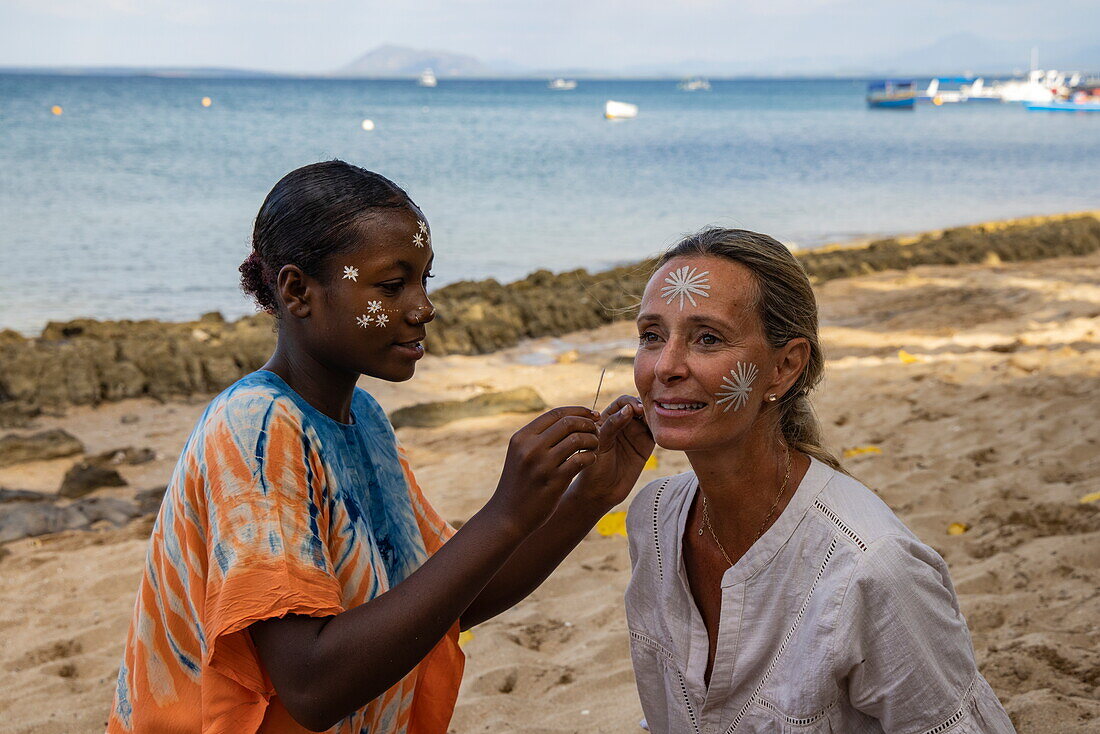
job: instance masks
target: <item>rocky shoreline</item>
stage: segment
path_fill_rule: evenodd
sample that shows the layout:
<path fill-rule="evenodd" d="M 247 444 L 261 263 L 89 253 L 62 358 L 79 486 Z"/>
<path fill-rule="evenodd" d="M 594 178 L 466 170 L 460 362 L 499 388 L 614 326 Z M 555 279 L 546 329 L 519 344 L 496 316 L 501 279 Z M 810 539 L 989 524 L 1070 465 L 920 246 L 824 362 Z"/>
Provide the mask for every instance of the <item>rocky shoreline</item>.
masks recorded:
<path fill-rule="evenodd" d="M 36 339 L 9 330 L 0 332 L 0 427 L 21 427 L 40 412 L 144 396 L 162 399 L 214 393 L 265 363 L 276 341 L 271 317 L 262 314 L 228 322 L 214 312 L 192 322 L 127 321 L 107 322 L 88 319 L 50 323 Z M 483 354 L 514 345 L 523 339 L 565 334 L 628 318 L 655 263 L 652 259 L 594 274 L 579 270 L 556 274 L 541 270 L 509 285 L 494 280 L 457 282 L 432 293 L 439 314 L 425 345 L 431 354 Z M 932 264 L 997 263 L 1086 254 L 1100 250 L 1100 211 L 988 223 L 848 246 L 834 246 L 797 253 L 815 284 L 853 275 Z"/>

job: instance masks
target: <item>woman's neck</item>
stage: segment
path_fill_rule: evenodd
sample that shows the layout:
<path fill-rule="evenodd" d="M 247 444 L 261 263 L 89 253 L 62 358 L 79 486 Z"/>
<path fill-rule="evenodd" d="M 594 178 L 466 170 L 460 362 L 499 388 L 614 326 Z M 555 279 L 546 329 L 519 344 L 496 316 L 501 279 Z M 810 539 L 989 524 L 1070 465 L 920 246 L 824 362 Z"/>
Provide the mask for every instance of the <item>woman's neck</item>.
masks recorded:
<path fill-rule="evenodd" d="M 771 523 L 778 517 L 790 496 L 792 487 L 805 471 L 801 454 L 791 453 L 791 471 L 784 488 L 787 460 L 787 450 L 777 437 L 777 432 L 770 426 L 749 433 L 734 445 L 700 451 L 688 452 L 687 456 L 699 483 L 701 501 L 705 497 L 711 525 L 727 550 L 750 547 L 760 534 L 762 523 Z"/>
<path fill-rule="evenodd" d="M 329 368 L 291 340 L 285 339 L 281 333 L 275 352 L 262 368 L 276 374 L 313 407 L 334 420 L 344 423 L 351 422 L 351 404 L 355 386 L 359 375 Z"/>

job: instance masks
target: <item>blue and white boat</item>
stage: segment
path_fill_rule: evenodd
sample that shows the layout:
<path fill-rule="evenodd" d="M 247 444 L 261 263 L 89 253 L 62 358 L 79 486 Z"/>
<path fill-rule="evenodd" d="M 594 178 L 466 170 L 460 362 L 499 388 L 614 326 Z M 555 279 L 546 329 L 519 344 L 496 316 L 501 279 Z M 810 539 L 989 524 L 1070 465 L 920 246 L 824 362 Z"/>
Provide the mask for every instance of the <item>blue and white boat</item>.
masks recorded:
<path fill-rule="evenodd" d="M 912 109 L 917 96 L 914 82 L 910 80 L 882 80 L 868 84 L 867 102 L 870 107 L 877 108 L 900 109 Z"/>

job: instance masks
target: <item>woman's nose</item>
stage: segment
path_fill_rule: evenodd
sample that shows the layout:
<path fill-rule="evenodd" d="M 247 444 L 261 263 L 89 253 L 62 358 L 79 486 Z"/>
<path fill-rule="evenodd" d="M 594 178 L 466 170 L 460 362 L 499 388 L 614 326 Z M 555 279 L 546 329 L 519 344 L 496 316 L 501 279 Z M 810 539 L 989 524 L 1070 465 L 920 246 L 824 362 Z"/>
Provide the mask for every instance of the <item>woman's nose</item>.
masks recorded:
<path fill-rule="evenodd" d="M 436 311 L 431 301 L 426 298 L 423 305 L 413 309 L 408 313 L 409 319 L 412 323 L 420 325 L 429 323 L 436 317 Z"/>
<path fill-rule="evenodd" d="M 663 347 L 654 366 L 654 375 L 662 383 L 670 383 L 686 377 L 687 369 L 684 350 L 674 342 L 668 341 Z"/>

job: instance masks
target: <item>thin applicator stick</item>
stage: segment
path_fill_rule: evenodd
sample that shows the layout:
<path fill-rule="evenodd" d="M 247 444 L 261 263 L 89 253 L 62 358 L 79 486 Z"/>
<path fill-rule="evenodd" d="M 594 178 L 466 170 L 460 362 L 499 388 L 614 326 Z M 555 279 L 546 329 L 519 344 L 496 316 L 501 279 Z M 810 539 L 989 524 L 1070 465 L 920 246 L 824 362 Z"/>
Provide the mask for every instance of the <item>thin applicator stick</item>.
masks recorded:
<path fill-rule="evenodd" d="M 596 404 L 597 405 L 606 371 L 605 367 L 601 372 L 601 373 L 595 397 L 592 406 L 591 410 L 595 411 Z"/>

